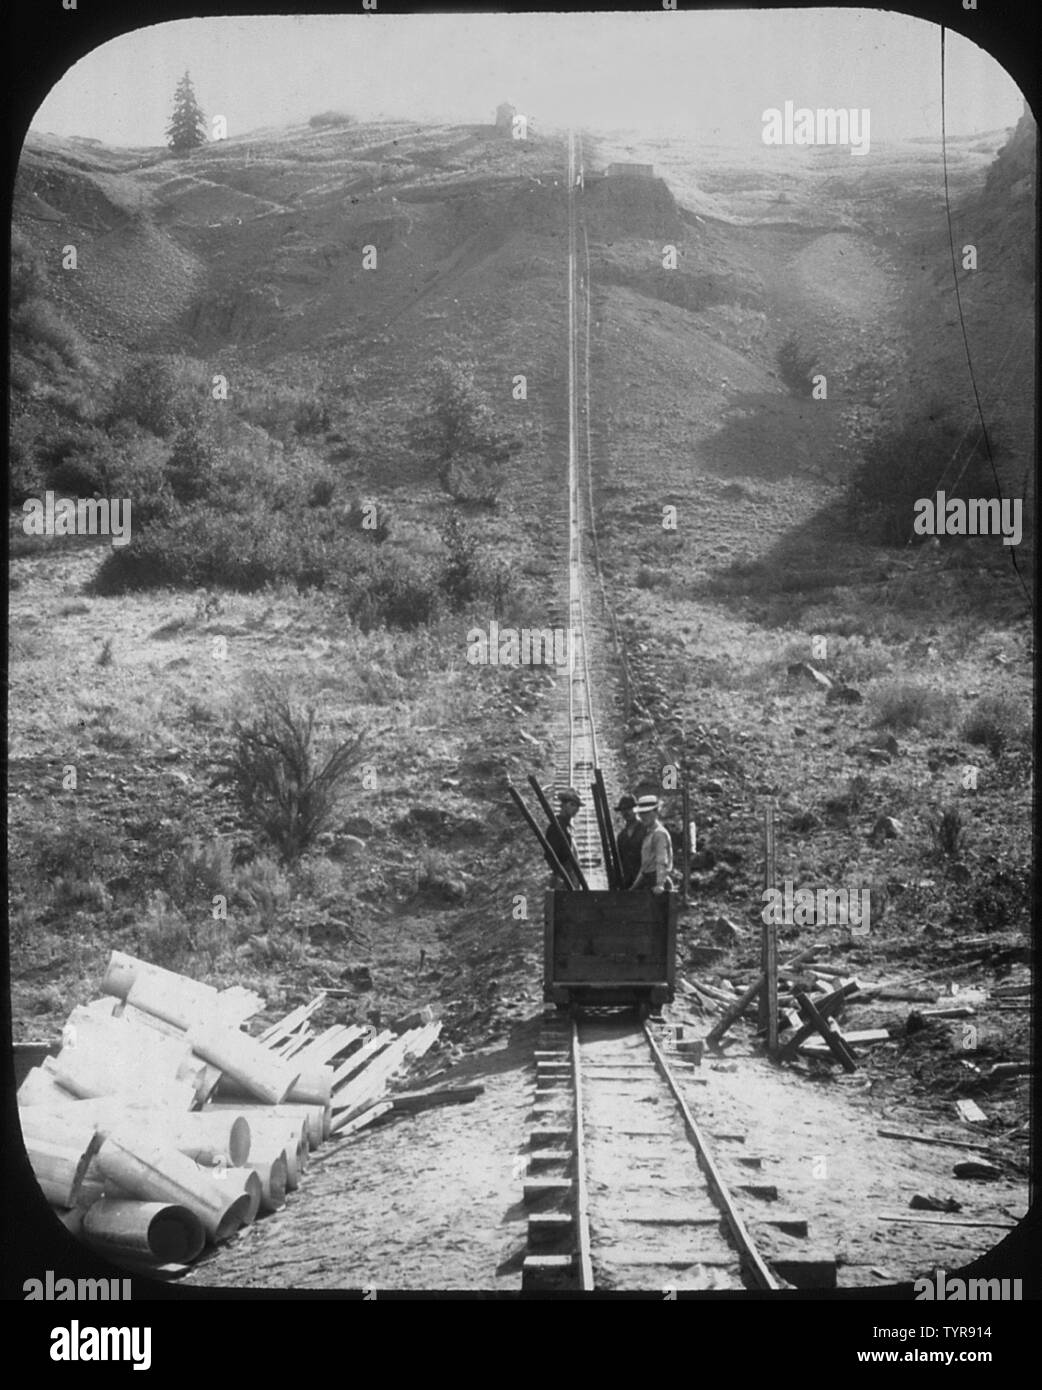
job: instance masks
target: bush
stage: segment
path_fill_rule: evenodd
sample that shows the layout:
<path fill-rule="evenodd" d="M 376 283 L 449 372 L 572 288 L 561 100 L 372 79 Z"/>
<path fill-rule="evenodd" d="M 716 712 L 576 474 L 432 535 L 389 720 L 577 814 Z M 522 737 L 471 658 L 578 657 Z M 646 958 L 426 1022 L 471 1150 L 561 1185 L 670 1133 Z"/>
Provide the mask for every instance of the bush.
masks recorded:
<path fill-rule="evenodd" d="M 73 328 L 64 322 L 50 304 L 40 298 L 29 298 L 12 316 L 11 327 L 13 341 L 23 340 L 21 345 L 34 355 L 39 356 L 34 350 L 42 346 L 53 351 L 64 365 L 76 368 L 82 367 L 86 361 L 86 354 L 82 340 Z"/>
<path fill-rule="evenodd" d="M 69 825 L 48 827 L 41 833 L 34 852 L 35 867 L 40 878 L 47 882 L 61 876 L 86 882 L 112 876 L 123 867 L 123 847 L 118 837 L 104 826 L 78 822 Z"/>
<path fill-rule="evenodd" d="M 815 373 L 815 357 L 802 349 L 796 336 L 791 334 L 777 349 L 776 358 L 782 380 L 792 393 L 802 397 L 809 396 L 813 388 L 813 377 Z"/>
<path fill-rule="evenodd" d="M 1006 696 L 987 696 L 979 699 L 974 708 L 964 721 L 962 727 L 962 737 L 972 744 L 986 746 L 995 757 L 1006 747 L 1026 744 L 1030 737 L 1030 720 L 1020 704 Z"/>
<path fill-rule="evenodd" d="M 364 731 L 324 752 L 317 747 L 314 709 L 297 707 L 287 696 L 268 689 L 262 692 L 260 712 L 248 723 L 235 722 L 235 749 L 227 764 L 225 780 L 231 783 L 247 820 L 261 831 L 287 862 L 294 863 L 327 826 L 346 787 L 347 776 L 360 764 L 369 745 L 369 735 Z"/>
<path fill-rule="evenodd" d="M 125 371 L 113 388 L 109 419 L 110 423 L 120 418 L 131 420 L 159 437 L 168 438 L 190 421 L 197 409 L 197 388 L 190 378 L 187 364 L 167 357 L 152 356 L 135 363 Z"/>
<path fill-rule="evenodd" d="M 371 737 L 364 731 L 329 749 L 320 749 L 315 734 L 315 710 L 300 708 L 285 695 L 265 687 L 260 695 L 260 711 L 247 724 L 237 720 L 233 732 L 235 747 L 221 780 L 231 784 L 246 817 L 266 837 L 288 863 L 295 863 L 328 824 L 346 787 L 347 778 L 363 759 Z"/>
<path fill-rule="evenodd" d="M 11 233 L 11 260 L 9 306 L 13 325 L 19 314 L 30 302 L 40 296 L 46 283 L 46 279 L 42 259 L 25 234 L 15 227 Z"/>
<path fill-rule="evenodd" d="M 328 405 L 315 395 L 308 395 L 298 401 L 293 416 L 293 428 L 298 435 L 305 436 L 318 435 L 329 428 L 331 419 Z"/>
<path fill-rule="evenodd" d="M 222 452 L 212 428 L 202 420 L 193 420 L 182 426 L 175 437 L 167 466 L 167 477 L 174 496 L 180 503 L 191 503 L 207 496 L 213 485 L 215 474 L 221 462 Z"/>
<path fill-rule="evenodd" d="M 852 475 L 848 496 L 851 524 L 863 533 L 887 545 L 903 545 L 914 537 L 915 502 L 923 498 L 934 499 L 939 486 L 949 499 L 987 496 L 995 489 L 982 434 L 953 419 L 944 403 L 934 403 L 921 412 L 887 428 L 869 444 L 862 460 Z M 997 436 L 992 438 L 992 455 L 1001 456 L 1005 451 Z"/>
<path fill-rule="evenodd" d="M 411 555 L 373 549 L 363 553 L 342 582 L 349 613 L 363 631 L 368 632 L 382 626 L 411 629 L 430 622 L 436 616 L 438 599 L 429 565 Z"/>
<path fill-rule="evenodd" d="M 308 508 L 324 508 L 331 505 L 336 491 L 336 480 L 332 475 L 322 474 L 313 480 L 307 501 Z"/>
<path fill-rule="evenodd" d="M 491 409 L 480 399 L 470 368 L 442 361 L 435 364 L 429 379 L 427 401 L 421 413 L 410 425 L 409 434 L 411 445 L 437 472 L 441 486 L 456 501 L 487 506 L 495 506 L 504 481 L 509 460 L 522 446 L 521 441 L 495 429 Z"/>
<path fill-rule="evenodd" d="M 185 906 L 196 907 L 201 899 L 209 908 L 215 895 L 231 896 L 235 881 L 230 843 L 222 837 L 215 837 L 206 845 L 197 838 L 193 839 L 168 868 L 165 878 L 166 886 L 173 899 Z"/>
<path fill-rule="evenodd" d="M 879 686 L 873 693 L 877 725 L 896 730 L 906 730 L 914 728 L 950 728 L 954 720 L 956 704 L 954 697 L 946 692 L 908 681 L 890 681 Z"/>
<path fill-rule="evenodd" d="M 946 857 L 951 858 L 957 857 L 962 845 L 964 826 L 961 813 L 956 806 L 948 806 L 935 813 L 930 822 L 936 846 L 939 852 Z"/>
<path fill-rule="evenodd" d="M 194 944 L 191 928 L 186 919 L 163 891 L 157 891 L 150 900 L 139 924 L 137 933 L 138 953 L 151 963 L 173 969 L 183 966 L 192 958 Z"/>
<path fill-rule="evenodd" d="M 279 918 L 290 906 L 290 885 L 279 865 L 268 856 L 262 855 L 235 870 L 235 901 L 258 917 L 263 930 L 269 931 L 277 925 Z"/>
<path fill-rule="evenodd" d="M 457 513 L 453 512 L 449 516 L 440 534 L 448 551 L 438 579 L 439 588 L 453 608 L 459 609 L 479 600 L 487 604 L 495 616 L 501 617 L 515 589 L 515 575 L 505 563 L 491 560 L 487 548 L 481 546 L 476 536 Z"/>
<path fill-rule="evenodd" d="M 477 598 L 480 586 L 478 550 L 478 539 L 456 512 L 452 512 L 440 533 L 448 553 L 440 578 L 440 586 L 453 606 L 460 607 Z"/>
<path fill-rule="evenodd" d="M 300 588 L 321 588 L 348 562 L 341 534 L 338 539 L 332 521 L 323 518 L 306 522 L 297 512 L 275 513 L 259 508 L 241 513 L 200 503 L 185 508 L 173 506 L 169 515 L 136 532 L 130 545 L 110 550 L 98 570 L 94 584 L 95 593 L 108 594 L 160 587 L 227 588 L 240 592 L 254 592 L 272 583 L 293 582 Z"/>

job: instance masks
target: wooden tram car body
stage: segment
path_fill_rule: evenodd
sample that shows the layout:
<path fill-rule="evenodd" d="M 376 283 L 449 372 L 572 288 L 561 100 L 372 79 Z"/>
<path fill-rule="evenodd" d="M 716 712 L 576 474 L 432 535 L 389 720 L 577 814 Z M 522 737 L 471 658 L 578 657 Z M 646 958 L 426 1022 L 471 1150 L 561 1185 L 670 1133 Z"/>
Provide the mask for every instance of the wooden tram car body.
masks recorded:
<path fill-rule="evenodd" d="M 657 1006 L 673 1000 L 675 985 L 676 925 L 679 906 L 677 894 L 599 890 L 583 892 L 553 889 L 546 894 L 544 937 L 544 1000 L 562 1006 Z"/>

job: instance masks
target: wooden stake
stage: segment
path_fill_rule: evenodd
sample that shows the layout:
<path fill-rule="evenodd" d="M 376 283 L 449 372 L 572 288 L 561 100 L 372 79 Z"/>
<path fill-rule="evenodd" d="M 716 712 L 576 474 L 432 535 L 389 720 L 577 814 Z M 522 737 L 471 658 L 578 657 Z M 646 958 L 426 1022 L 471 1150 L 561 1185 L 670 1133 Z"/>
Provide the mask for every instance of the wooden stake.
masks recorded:
<path fill-rule="evenodd" d="M 760 996 L 759 1024 L 766 1035 L 766 1045 L 769 1056 L 775 1057 L 778 1049 L 778 973 L 777 928 L 775 923 L 762 921 L 762 954 L 761 965 L 765 986 Z M 764 853 L 765 867 L 764 884 L 765 890 L 774 890 L 776 877 L 775 819 L 775 804 L 772 798 L 764 802 Z"/>
<path fill-rule="evenodd" d="M 568 888 L 573 887 L 572 881 L 565 868 L 550 845 L 543 832 L 528 809 L 517 789 L 512 785 L 508 787 L 509 793 L 553 866 L 553 870 L 562 880 Z"/>
<path fill-rule="evenodd" d="M 607 836 L 608 854 L 610 862 L 609 884 L 619 891 L 627 886 L 622 882 L 622 871 L 616 835 L 611 817 L 612 813 L 602 773 L 599 768 L 594 768 L 595 783 L 601 799 Z"/>
<path fill-rule="evenodd" d="M 690 865 L 692 826 L 690 818 L 690 803 L 688 782 L 685 775 L 681 790 L 682 812 L 682 895 L 685 903 L 689 902 L 690 888 Z"/>

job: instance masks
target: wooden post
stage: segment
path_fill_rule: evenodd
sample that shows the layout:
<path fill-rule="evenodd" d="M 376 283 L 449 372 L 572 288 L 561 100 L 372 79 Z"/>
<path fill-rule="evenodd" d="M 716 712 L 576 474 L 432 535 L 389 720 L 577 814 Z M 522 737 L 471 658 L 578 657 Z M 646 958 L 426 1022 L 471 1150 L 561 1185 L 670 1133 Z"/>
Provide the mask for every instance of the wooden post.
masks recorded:
<path fill-rule="evenodd" d="M 552 862 L 553 870 L 560 877 L 567 887 L 572 888 L 572 881 L 537 823 L 525 804 L 518 790 L 511 785 L 508 790 L 512 798 L 528 824 L 544 852 Z"/>
<path fill-rule="evenodd" d="M 681 789 L 682 811 L 682 896 L 685 904 L 689 902 L 690 880 L 691 831 L 689 789 L 687 779 L 685 775 Z"/>
<path fill-rule="evenodd" d="M 764 1032 L 767 1052 L 773 1058 L 778 1050 L 778 965 L 777 928 L 775 923 L 763 921 L 761 936 L 761 967 L 765 982 L 765 986 L 760 996 L 759 1015 L 759 1027 Z M 775 821 L 775 804 L 773 798 L 764 802 L 764 888 L 769 891 L 775 887 L 776 874 Z"/>
<path fill-rule="evenodd" d="M 602 772 L 599 768 L 594 768 L 595 781 L 601 800 L 606 831 L 611 868 L 609 872 L 609 883 L 617 890 L 623 889 L 621 862 L 618 849 L 617 839 L 611 817 L 611 807 L 607 794 Z"/>

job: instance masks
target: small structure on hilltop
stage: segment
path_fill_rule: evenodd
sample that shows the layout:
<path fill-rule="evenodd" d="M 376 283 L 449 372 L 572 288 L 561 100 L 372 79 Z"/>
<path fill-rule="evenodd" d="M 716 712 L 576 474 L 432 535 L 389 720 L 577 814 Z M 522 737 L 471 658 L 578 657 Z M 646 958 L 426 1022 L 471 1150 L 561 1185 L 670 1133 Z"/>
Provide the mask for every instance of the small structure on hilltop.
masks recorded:
<path fill-rule="evenodd" d="M 505 102 L 497 105 L 495 116 L 495 128 L 508 134 L 512 133 L 513 121 L 517 109 L 511 104 Z"/>
<path fill-rule="evenodd" d="M 614 162 L 608 165 L 606 172 L 606 177 L 630 177 L 651 178 L 655 177 L 653 164 Z"/>

